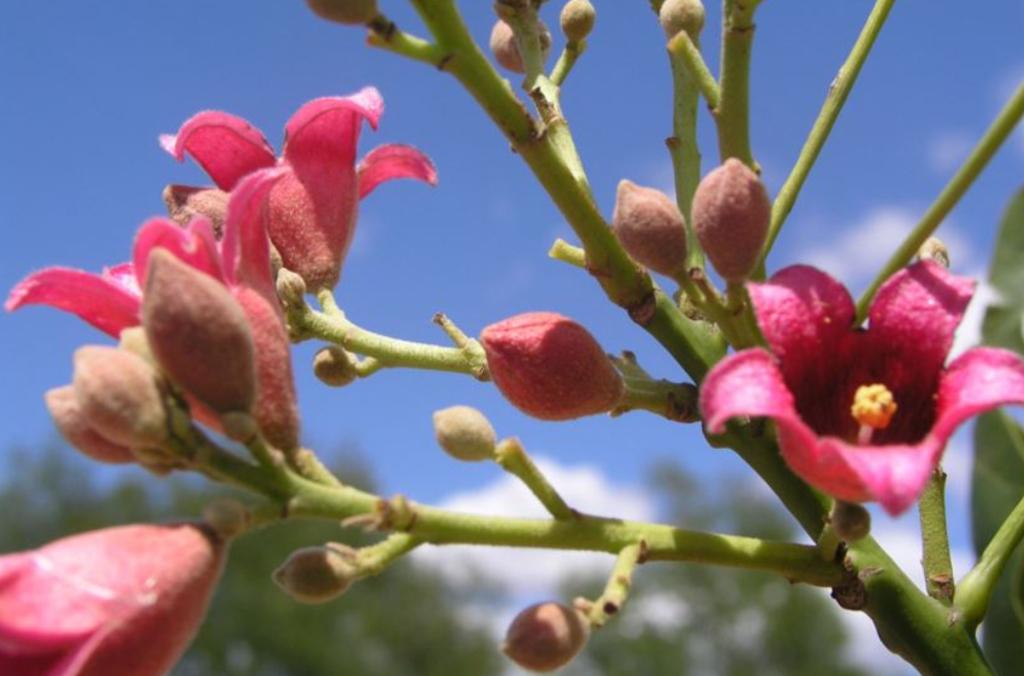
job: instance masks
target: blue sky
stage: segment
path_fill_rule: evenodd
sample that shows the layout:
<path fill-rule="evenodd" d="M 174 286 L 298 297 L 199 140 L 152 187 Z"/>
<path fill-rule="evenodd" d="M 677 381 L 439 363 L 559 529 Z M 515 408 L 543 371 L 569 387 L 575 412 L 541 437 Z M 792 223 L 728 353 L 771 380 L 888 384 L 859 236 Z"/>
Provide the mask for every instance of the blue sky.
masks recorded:
<path fill-rule="evenodd" d="M 683 375 L 648 336 L 634 327 L 585 274 L 545 258 L 551 241 L 572 234 L 517 157 L 454 80 L 422 65 L 364 46 L 362 32 L 317 21 L 302 3 L 183 0 L 172 3 L 3 3 L 0 12 L 0 117 L 5 133 L 5 161 L 0 169 L 0 212 L 7 242 L 0 252 L 0 287 L 7 289 L 30 270 L 56 263 L 94 270 L 126 259 L 138 224 L 162 210 L 160 192 L 167 182 L 202 184 L 206 178 L 192 164 L 177 165 L 155 142 L 199 109 L 217 108 L 247 117 L 278 147 L 284 122 L 306 99 L 349 93 L 371 83 L 380 89 L 388 106 L 379 131 L 363 133 L 362 153 L 383 142 L 410 142 L 431 155 L 441 182 L 434 190 L 408 181 L 384 185 L 363 203 L 357 240 L 336 293 L 351 319 L 373 330 L 413 340 L 444 342 L 429 318 L 441 309 L 470 333 L 517 311 L 559 310 L 587 325 L 608 350 L 632 349 L 656 376 L 678 379 Z M 926 207 L 1024 73 L 1024 6 L 1013 0 L 993 0 L 970 12 L 964 3 L 898 3 L 769 261 L 774 268 L 800 259 L 822 264 L 859 289 L 872 275 L 892 245 Z M 310 345 L 295 351 L 306 440 L 320 450 L 353 441 L 361 447 L 389 493 L 401 490 L 420 500 L 440 501 L 495 481 L 497 468 L 454 463 L 433 447 L 430 412 L 460 402 L 483 409 L 502 435 L 519 435 L 527 446 L 564 465 L 590 465 L 624 485 L 639 484 L 652 459 L 668 456 L 707 476 L 744 469 L 726 452 L 708 450 L 697 432 L 643 413 L 560 424 L 533 421 L 506 405 L 493 388 L 457 375 L 388 371 L 344 390 L 321 388 L 309 374 Z M 563 103 L 601 207 L 609 214 L 620 178 L 668 189 L 672 176 L 663 141 L 670 131 L 671 91 L 663 37 L 646 0 L 596 2 L 599 20 L 589 48 L 565 86 Z M 868 0 L 794 3 L 768 0 L 759 10 L 752 79 L 752 142 L 771 193 L 784 181 L 828 87 L 870 8 Z M 53 434 L 41 394 L 70 379 L 70 355 L 77 346 L 106 338 L 68 315 L 32 308 L 1 317 L 7 386 L 0 394 L 0 447 L 41 442 Z M 1024 134 L 1017 132 L 944 225 L 957 272 L 983 270 L 998 216 L 1024 173 Z M 493 20 L 489 2 L 462 2 L 466 20 L 482 42 Z M 718 9 L 709 5 L 704 52 L 713 71 L 717 69 Z M 389 15 L 410 31 L 425 33 L 404 2 L 382 2 Z M 700 129 L 707 170 L 717 155 L 710 120 L 703 114 Z M 966 543 L 962 494 L 953 515 L 957 542 Z M 554 27 L 559 6 L 550 2 L 544 13 Z M 967 471 L 966 447 L 950 465 Z M 892 528 L 914 527 L 910 513 Z"/>

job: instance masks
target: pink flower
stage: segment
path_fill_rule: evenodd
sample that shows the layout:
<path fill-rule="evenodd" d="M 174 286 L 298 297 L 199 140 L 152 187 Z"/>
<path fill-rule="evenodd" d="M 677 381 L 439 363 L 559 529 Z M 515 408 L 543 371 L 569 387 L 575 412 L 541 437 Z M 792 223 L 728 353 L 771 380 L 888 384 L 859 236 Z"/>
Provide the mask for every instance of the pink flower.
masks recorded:
<path fill-rule="evenodd" d="M 224 547 L 215 537 L 196 525 L 136 525 L 104 529 L 61 539 L 36 550 L 0 556 L 0 672 L 8 676 L 153 676 L 166 673 L 184 652 L 205 615 L 209 599 L 222 567 Z"/>
<path fill-rule="evenodd" d="M 428 157 L 410 146 L 388 144 L 372 150 L 356 165 L 356 148 L 362 119 L 376 129 L 384 104 L 376 88 L 368 87 L 351 96 L 314 99 L 301 107 L 286 124 L 283 156 L 278 160 L 262 134 L 245 120 L 221 111 L 202 111 L 185 122 L 176 135 L 162 135 L 161 145 L 181 162 L 186 152 L 192 155 L 221 190 L 232 190 L 242 177 L 256 170 L 280 164 L 288 170 L 270 194 L 269 236 L 287 268 L 300 274 L 311 289 L 333 288 L 339 278 L 341 266 L 354 234 L 358 202 L 384 181 L 397 178 L 415 178 L 434 185 L 437 174 Z"/>
<path fill-rule="evenodd" d="M 98 275 L 67 268 L 53 267 L 31 274 L 14 287 L 5 305 L 9 312 L 31 303 L 49 305 L 72 313 L 116 338 L 123 329 L 140 324 L 141 293 L 150 252 L 155 248 L 165 248 L 182 261 L 224 283 L 246 313 L 255 345 L 258 389 L 256 416 L 264 433 L 276 447 L 288 449 L 298 446 L 299 426 L 290 355 L 290 345 L 271 274 L 269 247 L 265 230 L 265 201 L 268 193 L 282 176 L 282 169 L 273 169 L 254 174 L 239 184 L 231 195 L 223 240 L 217 243 L 209 220 L 198 218 L 184 228 L 166 219 L 156 218 L 145 223 L 137 233 L 133 253 L 133 261 L 107 269 Z M 210 421 L 210 415 L 199 413 L 204 421 Z"/>
<path fill-rule="evenodd" d="M 792 469 L 808 483 L 839 499 L 854 502 L 878 500 L 891 515 L 901 513 L 916 500 L 939 461 L 948 438 L 964 420 L 1005 403 L 1024 403 L 1024 362 L 1015 353 L 993 348 L 972 348 L 944 368 L 954 333 L 974 289 L 971 280 L 950 274 L 938 264 L 926 260 L 896 273 L 882 286 L 872 306 L 867 330 L 851 329 L 856 310 L 846 289 L 825 273 L 803 265 L 780 270 L 768 283 L 748 285 L 761 329 L 772 350 L 746 349 L 726 358 L 709 373 L 702 386 L 700 404 L 709 432 L 720 433 L 729 419 L 741 416 L 765 416 L 775 420 L 782 454 Z"/>

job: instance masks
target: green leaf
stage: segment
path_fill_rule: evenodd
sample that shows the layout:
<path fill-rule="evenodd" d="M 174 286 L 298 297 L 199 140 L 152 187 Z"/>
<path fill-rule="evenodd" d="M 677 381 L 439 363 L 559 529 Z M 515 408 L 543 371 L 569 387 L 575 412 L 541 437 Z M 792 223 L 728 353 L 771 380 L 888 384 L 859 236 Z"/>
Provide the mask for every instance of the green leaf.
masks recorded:
<path fill-rule="evenodd" d="M 1009 512 L 1024 496 L 1024 432 L 1011 416 L 1000 410 L 980 417 L 975 430 L 975 460 L 972 481 L 972 528 L 975 549 L 979 556 Z M 989 275 L 989 282 L 1000 296 L 996 304 L 987 307 L 982 326 L 983 344 L 1001 347 L 1024 353 L 1024 236 L 1024 189 L 1016 194 L 1003 216 Z M 983 648 L 992 667 L 1000 674 L 1016 674 L 1024 660 L 1024 550 L 1019 548 L 1010 560 L 994 592 L 983 627 Z"/>

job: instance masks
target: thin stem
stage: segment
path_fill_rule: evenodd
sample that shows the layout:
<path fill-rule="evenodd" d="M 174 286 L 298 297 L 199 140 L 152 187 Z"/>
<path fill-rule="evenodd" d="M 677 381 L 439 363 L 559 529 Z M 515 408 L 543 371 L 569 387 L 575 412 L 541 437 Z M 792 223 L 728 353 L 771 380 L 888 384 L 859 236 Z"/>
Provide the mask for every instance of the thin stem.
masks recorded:
<path fill-rule="evenodd" d="M 1022 499 L 1009 514 L 983 552 L 975 566 L 959 582 L 954 599 L 954 606 L 967 626 L 976 627 L 986 614 L 991 596 L 1004 569 L 1013 552 L 1024 536 L 1024 499 Z"/>
<path fill-rule="evenodd" d="M 583 602 L 587 607 L 587 618 L 591 626 L 595 628 L 603 627 L 611 617 L 616 615 L 622 608 L 628 598 L 632 584 L 633 576 L 637 568 L 647 557 L 647 547 L 644 541 L 626 546 L 619 553 L 607 583 L 601 596 L 593 602 Z"/>
<path fill-rule="evenodd" d="M 759 168 L 753 157 L 750 142 L 749 115 L 749 82 L 750 64 L 755 27 L 753 21 L 753 14 L 761 0 L 725 0 L 723 14 L 721 85 L 719 105 L 713 111 L 717 122 L 720 156 L 722 162 L 731 157 L 736 157 L 759 173 Z"/>
<path fill-rule="evenodd" d="M 919 503 L 919 513 L 922 536 L 923 555 L 922 562 L 928 594 L 946 605 L 950 605 L 954 596 L 954 585 L 953 570 L 948 537 L 945 501 L 946 474 L 939 466 L 933 473 L 925 488 Z"/>
<path fill-rule="evenodd" d="M 423 39 L 402 31 L 391 21 L 381 14 L 368 25 L 367 43 L 372 46 L 387 50 L 414 60 L 429 64 L 438 67 L 443 63 L 446 55 L 442 48 Z"/>
<path fill-rule="evenodd" d="M 358 567 L 360 577 L 372 576 L 380 573 L 396 560 L 414 549 L 421 544 L 421 540 L 407 533 L 393 533 L 379 543 L 358 549 L 356 553 L 356 563 Z"/>
<path fill-rule="evenodd" d="M 763 277 L 764 261 L 771 249 L 783 224 L 791 211 L 805 181 L 828 137 L 886 20 L 895 0 L 877 0 L 849 54 L 830 85 L 825 100 L 795 163 L 789 175 L 780 190 L 773 204 L 769 231 L 759 267 L 760 273 L 759 277 Z"/>
<path fill-rule="evenodd" d="M 678 64 L 684 67 L 693 79 L 710 108 L 715 109 L 720 105 L 720 93 L 719 84 L 709 69 L 701 54 L 699 47 L 686 31 L 681 31 L 668 42 L 667 48 L 674 66 Z"/>
<path fill-rule="evenodd" d="M 881 285 L 895 272 L 906 265 L 937 228 L 982 171 L 1024 115 L 1024 85 L 1020 85 L 964 162 L 898 249 L 893 254 L 858 301 L 855 325 L 859 325 L 865 318 L 871 302 Z"/>
<path fill-rule="evenodd" d="M 582 248 L 574 246 L 558 237 L 552 245 L 548 252 L 548 256 L 553 259 L 584 269 L 586 268 L 586 256 L 585 252 Z"/>
<path fill-rule="evenodd" d="M 550 81 L 560 88 L 564 83 L 576 62 L 586 49 L 586 40 L 577 42 L 567 42 L 556 63 L 550 75 Z"/>
<path fill-rule="evenodd" d="M 576 517 L 576 513 L 565 501 L 547 479 L 528 455 L 518 439 L 510 438 L 500 441 L 495 450 L 494 459 L 501 467 L 521 480 L 537 498 L 554 518 L 560 520 L 570 520 Z"/>

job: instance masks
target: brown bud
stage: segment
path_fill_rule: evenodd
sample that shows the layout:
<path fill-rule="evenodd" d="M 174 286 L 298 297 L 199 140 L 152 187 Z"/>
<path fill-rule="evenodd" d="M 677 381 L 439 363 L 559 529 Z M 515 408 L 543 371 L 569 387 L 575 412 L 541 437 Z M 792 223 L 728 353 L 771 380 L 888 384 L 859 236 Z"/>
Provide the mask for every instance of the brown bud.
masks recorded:
<path fill-rule="evenodd" d="M 294 272 L 285 268 L 278 268 L 276 275 L 276 290 L 279 298 L 282 304 L 285 308 L 298 308 L 302 307 L 307 289 L 305 282 L 301 276 Z"/>
<path fill-rule="evenodd" d="M 203 404 L 219 413 L 252 410 L 255 394 L 254 348 L 246 315 L 225 286 L 208 275 L 189 266 L 164 249 L 155 249 L 150 255 L 142 307 L 143 324 L 151 348 L 161 367 L 173 381 Z"/>
<path fill-rule="evenodd" d="M 701 0 L 665 0 L 659 12 L 659 21 L 667 38 L 671 39 L 681 31 L 686 31 L 691 38 L 696 39 L 704 27 L 705 19 L 705 10 Z"/>
<path fill-rule="evenodd" d="M 313 368 L 315 376 L 324 383 L 333 387 L 343 387 L 354 381 L 358 376 L 355 358 L 351 353 L 337 346 L 328 346 L 319 350 L 314 357 Z"/>
<path fill-rule="evenodd" d="M 519 613 L 510 625 L 502 649 L 504 653 L 521 667 L 534 671 L 549 672 L 568 664 L 579 652 L 585 644 L 589 635 L 589 624 L 579 611 L 555 602 L 546 602 L 531 606 Z"/>
<path fill-rule="evenodd" d="M 837 536 L 845 542 L 855 542 L 861 540 L 870 533 L 871 523 L 870 513 L 861 505 L 837 500 L 830 514 L 830 523 Z"/>
<path fill-rule="evenodd" d="M 316 14 L 327 20 L 347 25 L 365 25 L 374 19 L 378 13 L 376 0 L 307 0 L 308 7 Z"/>
<path fill-rule="evenodd" d="M 47 391 L 45 397 L 46 405 L 60 433 L 67 442 L 87 456 L 97 461 L 116 464 L 132 462 L 134 458 L 130 449 L 107 439 L 90 426 L 83 415 L 71 386 L 64 386 Z"/>
<path fill-rule="evenodd" d="M 763 185 L 755 173 L 738 159 L 730 158 L 722 165 L 706 175 L 699 185 L 694 196 L 692 210 L 693 228 L 708 257 L 716 270 L 728 282 L 739 283 L 746 279 L 758 261 L 767 235 L 771 212 L 771 202 Z"/>
<path fill-rule="evenodd" d="M 131 448 L 161 445 L 169 437 L 168 417 L 157 375 L 153 367 L 135 354 L 112 347 L 86 346 L 75 351 L 73 386 L 74 396 L 85 422 L 102 436 L 119 445 Z"/>
<path fill-rule="evenodd" d="M 469 406 L 459 405 L 437 411 L 432 415 L 436 439 L 441 447 L 454 458 L 465 461 L 479 461 L 493 458 L 497 440 L 495 430 L 485 416 L 478 410 Z"/>
<path fill-rule="evenodd" d="M 273 573 L 273 578 L 280 588 L 296 600 L 308 604 L 317 604 L 329 601 L 343 594 L 357 577 L 358 569 L 353 560 L 353 553 L 334 546 L 329 545 L 308 547 L 297 550 Z"/>
<path fill-rule="evenodd" d="M 203 520 L 208 525 L 225 541 L 235 537 L 243 532 L 249 527 L 251 516 L 249 512 L 243 504 L 237 500 L 229 498 L 217 498 L 206 504 L 202 510 Z"/>
<path fill-rule="evenodd" d="M 560 14 L 560 27 L 567 40 L 572 43 L 582 42 L 591 32 L 595 23 L 596 17 L 595 9 L 589 0 L 569 0 L 564 6 Z"/>
<path fill-rule="evenodd" d="M 621 180 L 618 186 L 612 224 L 616 236 L 633 259 L 656 272 L 670 276 L 682 270 L 687 254 L 685 222 L 673 200 L 659 190 L 640 186 L 628 180 Z"/>
<path fill-rule="evenodd" d="M 524 73 L 525 69 L 514 32 L 511 26 L 504 21 L 498 20 L 493 27 L 490 37 L 490 48 L 496 59 L 501 66 L 513 72 Z M 540 34 L 540 41 L 543 57 L 546 61 L 551 45 L 551 33 L 539 20 L 538 27 Z"/>
<path fill-rule="evenodd" d="M 917 253 L 918 258 L 922 260 L 931 260 L 936 262 L 946 268 L 950 268 L 950 259 L 948 249 L 939 237 L 931 236 L 921 245 Z"/>
<path fill-rule="evenodd" d="M 227 212 L 229 193 L 215 188 L 204 188 L 172 184 L 165 188 L 162 196 L 171 219 L 182 226 L 186 225 L 195 218 L 200 216 L 208 218 L 211 222 L 217 237 L 221 237 Z"/>

